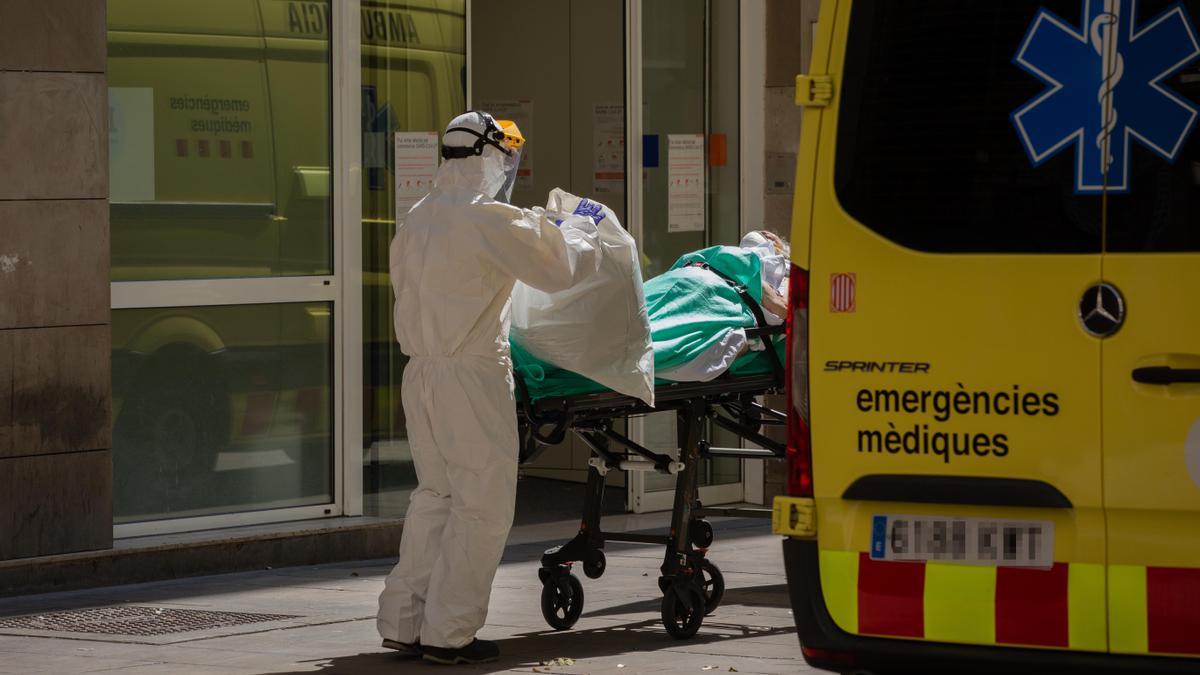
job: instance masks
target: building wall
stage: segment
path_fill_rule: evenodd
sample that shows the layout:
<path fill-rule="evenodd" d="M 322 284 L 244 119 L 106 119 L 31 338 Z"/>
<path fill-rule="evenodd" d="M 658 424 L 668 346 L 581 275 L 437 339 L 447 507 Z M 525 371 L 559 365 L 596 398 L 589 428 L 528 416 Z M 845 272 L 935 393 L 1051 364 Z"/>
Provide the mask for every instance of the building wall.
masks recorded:
<path fill-rule="evenodd" d="M 0 6 L 0 250 L 0 560 L 112 547 L 109 287 L 108 146 L 104 0 L 5 0 Z"/>

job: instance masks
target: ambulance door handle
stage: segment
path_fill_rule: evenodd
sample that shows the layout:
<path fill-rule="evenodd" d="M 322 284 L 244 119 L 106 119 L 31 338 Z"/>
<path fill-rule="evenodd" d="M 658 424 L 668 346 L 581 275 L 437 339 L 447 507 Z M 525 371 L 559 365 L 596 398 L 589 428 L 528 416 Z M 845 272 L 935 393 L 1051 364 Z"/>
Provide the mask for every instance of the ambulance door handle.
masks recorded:
<path fill-rule="evenodd" d="M 1135 382 L 1146 384 L 1167 385 L 1178 383 L 1200 383 L 1200 369 L 1188 368 L 1173 368 L 1169 366 L 1138 367 L 1132 371 L 1132 377 Z"/>

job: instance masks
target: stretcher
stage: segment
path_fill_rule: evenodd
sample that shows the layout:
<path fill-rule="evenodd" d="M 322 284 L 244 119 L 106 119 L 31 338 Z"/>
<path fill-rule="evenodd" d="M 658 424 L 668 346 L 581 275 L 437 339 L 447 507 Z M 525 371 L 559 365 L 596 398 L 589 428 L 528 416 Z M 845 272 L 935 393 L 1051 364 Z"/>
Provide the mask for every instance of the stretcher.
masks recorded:
<path fill-rule="evenodd" d="M 586 576 L 595 580 L 605 573 L 605 542 L 659 545 L 666 548 L 658 582 L 662 594 L 661 617 L 667 632 L 678 640 L 694 636 L 704 620 L 721 602 L 725 584 L 719 568 L 707 558 L 714 536 L 709 516 L 770 517 L 770 509 L 734 508 L 706 508 L 697 500 L 700 460 L 721 457 L 767 459 L 784 457 L 785 445 L 764 435 L 764 427 L 785 425 L 785 415 L 760 403 L 760 396 L 784 392 L 784 373 L 780 356 L 783 326 L 768 326 L 757 303 L 741 289 L 739 293 L 753 310 L 758 327 L 746 328 L 747 335 L 767 348 L 743 355 L 727 373 L 707 382 L 657 382 L 654 408 L 638 399 L 579 382 L 563 395 L 536 397 L 520 376 L 516 377 L 522 464 L 532 461 L 547 447 L 563 442 L 571 433 L 591 450 L 581 526 L 573 540 L 547 550 L 541 558 L 541 610 L 548 624 L 559 631 L 571 628 L 581 615 L 584 603 L 583 586 L 571 570 L 579 562 Z M 669 535 L 605 532 L 600 525 L 605 478 L 610 471 L 651 471 L 677 477 Z M 663 411 L 676 412 L 678 458 L 643 447 L 619 431 L 618 421 Z M 757 445 L 756 449 L 715 447 L 708 441 L 709 429 L 721 428 Z"/>

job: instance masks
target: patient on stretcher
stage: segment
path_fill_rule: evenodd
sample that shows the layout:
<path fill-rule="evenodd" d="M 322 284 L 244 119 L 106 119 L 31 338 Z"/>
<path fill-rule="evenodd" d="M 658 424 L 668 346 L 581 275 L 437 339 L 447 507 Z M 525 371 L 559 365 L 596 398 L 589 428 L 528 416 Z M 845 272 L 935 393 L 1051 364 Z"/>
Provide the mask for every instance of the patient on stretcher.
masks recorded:
<path fill-rule="evenodd" d="M 773 233 L 759 231 L 745 235 L 739 247 L 717 246 L 684 255 L 665 273 L 645 283 L 645 287 L 658 379 L 669 381 L 708 381 L 730 370 L 737 374 L 748 370 L 758 373 L 764 364 L 754 357 L 768 346 L 761 340 L 749 338 L 745 329 L 757 327 L 760 319 L 755 312 L 755 303 L 763 310 L 761 318 L 769 325 L 781 325 L 786 315 L 786 298 L 790 261 L 786 244 Z M 744 287 L 751 300 L 742 297 L 734 287 L 734 282 Z"/>
<path fill-rule="evenodd" d="M 715 246 L 683 255 L 667 272 L 644 282 L 645 301 L 650 324 L 656 378 L 660 382 L 707 382 L 727 372 L 734 376 L 771 373 L 771 362 L 765 350 L 783 351 L 782 335 L 768 338 L 751 337 L 746 330 L 759 327 L 760 321 L 769 325 L 780 325 L 786 316 L 789 261 L 788 245 L 773 233 L 761 232 L 748 233 L 739 246 Z M 511 348 L 515 371 L 532 399 L 602 392 L 606 389 L 581 376 L 535 358 L 514 341 Z"/>

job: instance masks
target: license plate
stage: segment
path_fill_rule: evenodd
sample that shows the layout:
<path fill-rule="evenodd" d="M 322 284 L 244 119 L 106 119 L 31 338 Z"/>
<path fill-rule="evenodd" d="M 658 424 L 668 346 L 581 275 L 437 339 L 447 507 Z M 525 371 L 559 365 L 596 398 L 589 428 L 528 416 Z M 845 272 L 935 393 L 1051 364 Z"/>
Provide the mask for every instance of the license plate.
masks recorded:
<path fill-rule="evenodd" d="M 870 556 L 874 560 L 940 561 L 984 565 L 1049 568 L 1053 563 L 1054 541 L 1054 526 L 1052 522 L 893 515 L 874 515 Z"/>

